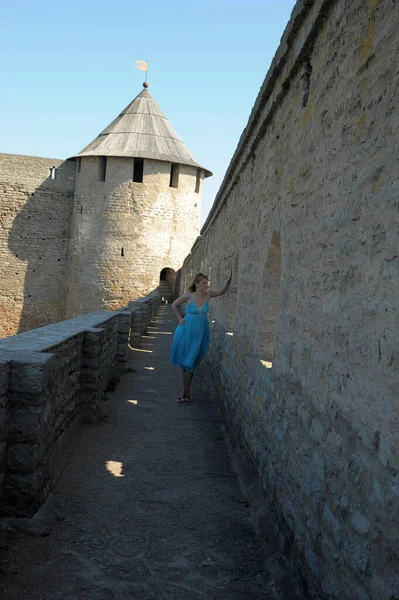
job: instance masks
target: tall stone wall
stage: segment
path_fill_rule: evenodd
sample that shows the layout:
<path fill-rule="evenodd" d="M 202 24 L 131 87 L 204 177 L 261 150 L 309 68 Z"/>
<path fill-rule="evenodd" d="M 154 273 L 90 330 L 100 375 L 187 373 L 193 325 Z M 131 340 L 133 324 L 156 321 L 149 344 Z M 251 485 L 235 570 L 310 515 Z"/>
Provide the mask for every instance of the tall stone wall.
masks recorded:
<path fill-rule="evenodd" d="M 195 271 L 210 272 L 211 288 L 221 287 L 233 268 L 232 292 L 212 302 L 212 342 L 207 363 L 231 421 L 248 456 L 253 460 L 279 528 L 281 544 L 324 599 L 392 600 L 399 597 L 398 517 L 399 493 L 399 428 L 397 339 L 398 247 L 395 206 L 399 196 L 398 95 L 399 4 L 388 0 L 300 0 L 296 6 L 207 221 L 181 272 L 182 286 L 186 286 Z"/>
<path fill-rule="evenodd" d="M 0 338 L 58 321 L 63 318 L 67 252 L 70 218 L 72 213 L 75 165 L 73 161 L 65 162 L 55 159 L 5 154 L 0 154 Z"/>
<path fill-rule="evenodd" d="M 197 168 L 180 165 L 179 183 L 177 188 L 169 187 L 171 163 L 152 160 L 144 160 L 144 177 L 142 183 L 132 182 L 133 159 L 107 157 L 105 181 L 98 181 L 99 157 L 82 157 L 80 171 L 77 175 L 75 201 L 71 229 L 68 262 L 66 316 L 70 317 L 97 309 L 118 309 L 130 300 L 143 296 L 159 284 L 161 270 L 167 268 L 178 269 L 199 232 L 199 215 L 202 190 L 195 192 Z"/>
<path fill-rule="evenodd" d="M 67 442 L 73 426 L 82 420 L 94 423 L 103 413 L 105 393 L 110 382 L 120 374 L 123 363 L 127 360 L 128 342 L 138 344 L 161 300 L 157 291 L 148 296 L 131 303 L 124 310 L 112 312 L 101 311 L 13 336 L 0 341 L 0 516 L 32 516 L 47 497 L 59 475 L 61 466 L 60 455 Z"/>

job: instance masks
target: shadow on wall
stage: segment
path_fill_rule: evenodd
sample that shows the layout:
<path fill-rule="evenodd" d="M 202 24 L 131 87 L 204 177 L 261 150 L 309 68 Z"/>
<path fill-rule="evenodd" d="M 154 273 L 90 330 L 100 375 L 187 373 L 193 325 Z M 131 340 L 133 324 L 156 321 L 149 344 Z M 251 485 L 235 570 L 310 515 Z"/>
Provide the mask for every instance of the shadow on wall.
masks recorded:
<path fill-rule="evenodd" d="M 70 219 L 73 207 L 75 162 L 66 160 L 58 166 L 49 168 L 41 164 L 41 169 L 48 169 L 48 177 L 32 192 L 33 185 L 29 181 L 18 183 L 13 186 L 14 190 L 11 195 L 11 203 L 16 215 L 9 232 L 8 241 L 8 248 L 17 260 L 10 260 L 8 271 L 3 273 L 7 286 L 7 292 L 3 292 L 2 303 L 7 316 L 4 335 L 11 335 L 61 321 L 64 316 L 65 284 Z"/>

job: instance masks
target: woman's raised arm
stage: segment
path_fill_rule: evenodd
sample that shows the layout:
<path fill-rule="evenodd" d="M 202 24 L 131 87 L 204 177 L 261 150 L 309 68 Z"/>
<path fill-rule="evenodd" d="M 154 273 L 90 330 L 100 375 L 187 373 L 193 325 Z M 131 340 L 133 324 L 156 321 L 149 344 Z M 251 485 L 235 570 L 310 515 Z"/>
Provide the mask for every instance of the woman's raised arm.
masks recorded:
<path fill-rule="evenodd" d="M 228 290 L 230 286 L 232 277 L 232 274 L 230 273 L 225 285 L 221 290 L 209 290 L 209 298 L 220 296 L 225 294 Z"/>

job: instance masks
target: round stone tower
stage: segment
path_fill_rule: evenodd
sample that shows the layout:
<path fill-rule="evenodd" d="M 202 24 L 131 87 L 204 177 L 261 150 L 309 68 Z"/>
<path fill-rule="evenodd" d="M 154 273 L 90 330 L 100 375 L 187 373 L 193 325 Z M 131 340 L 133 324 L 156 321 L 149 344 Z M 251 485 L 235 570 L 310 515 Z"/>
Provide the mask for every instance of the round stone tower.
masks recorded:
<path fill-rule="evenodd" d="M 144 296 L 159 285 L 162 272 L 172 273 L 180 267 L 198 234 L 203 180 L 212 173 L 197 162 L 180 139 L 147 90 L 145 88 L 99 136 L 77 155 L 71 158 L 76 159 L 76 177 L 74 207 L 69 240 L 66 294 L 66 318 L 102 309 L 111 310 L 123 307 L 131 300 Z"/>

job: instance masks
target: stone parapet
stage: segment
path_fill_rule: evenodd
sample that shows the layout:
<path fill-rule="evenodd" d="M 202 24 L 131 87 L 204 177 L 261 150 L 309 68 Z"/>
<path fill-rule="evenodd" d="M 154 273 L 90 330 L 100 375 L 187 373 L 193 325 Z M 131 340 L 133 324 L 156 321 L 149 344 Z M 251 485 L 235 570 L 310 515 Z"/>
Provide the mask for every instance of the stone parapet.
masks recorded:
<path fill-rule="evenodd" d="M 0 340 L 0 503 L 2 516 L 32 516 L 45 500 L 56 480 L 59 472 L 58 455 L 64 445 L 73 426 L 81 421 L 94 423 L 102 416 L 107 388 L 117 379 L 127 358 L 129 340 L 139 344 L 141 335 L 145 332 L 161 301 L 159 294 L 155 291 L 146 297 L 131 303 L 125 309 L 113 312 L 103 311 L 90 314 Z"/>

